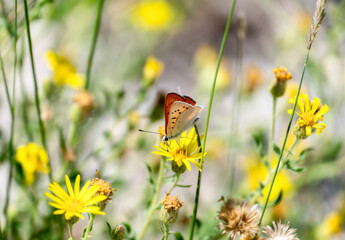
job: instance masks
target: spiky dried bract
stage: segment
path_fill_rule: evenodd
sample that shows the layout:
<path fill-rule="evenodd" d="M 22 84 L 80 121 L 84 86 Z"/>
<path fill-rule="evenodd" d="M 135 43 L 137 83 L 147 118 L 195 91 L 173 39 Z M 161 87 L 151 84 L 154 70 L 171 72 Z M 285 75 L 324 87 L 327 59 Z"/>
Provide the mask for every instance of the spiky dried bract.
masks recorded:
<path fill-rule="evenodd" d="M 217 226 L 217 230 L 223 230 L 222 234 L 229 234 L 229 239 L 234 239 L 237 235 L 244 238 L 248 238 L 252 237 L 253 238 L 258 231 L 258 227 L 260 215 L 257 205 L 252 205 L 247 202 L 240 202 L 233 200 L 235 199 L 230 198 L 226 200 L 222 197 L 220 201 L 224 201 L 219 214 L 216 218 L 222 222 Z"/>
<path fill-rule="evenodd" d="M 314 12 L 312 26 L 311 24 L 310 30 L 310 34 L 307 34 L 307 42 L 306 40 L 307 49 L 310 50 L 315 37 L 318 31 L 319 26 L 320 26 L 326 14 L 325 11 L 325 5 L 327 1 L 328 0 L 318 0 L 316 4 L 316 7 Z"/>
<path fill-rule="evenodd" d="M 273 230 L 270 226 L 266 226 L 263 231 L 267 236 L 268 237 L 263 239 L 265 240 L 299 240 L 299 238 L 297 238 L 296 229 L 290 228 L 289 227 L 289 222 L 285 225 L 281 223 L 281 221 L 277 222 L 279 223 L 273 222 Z"/>

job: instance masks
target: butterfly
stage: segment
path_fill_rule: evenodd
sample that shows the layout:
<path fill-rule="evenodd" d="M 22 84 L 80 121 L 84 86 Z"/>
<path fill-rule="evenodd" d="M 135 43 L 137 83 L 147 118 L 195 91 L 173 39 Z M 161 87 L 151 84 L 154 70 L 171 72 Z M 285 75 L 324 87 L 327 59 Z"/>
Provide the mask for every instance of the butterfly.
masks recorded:
<path fill-rule="evenodd" d="M 165 99 L 165 134 L 162 139 L 163 141 L 167 141 L 170 139 L 178 137 L 179 135 L 190 127 L 196 122 L 197 122 L 200 117 L 198 115 L 203 106 L 197 105 L 196 106 L 196 102 L 190 97 L 184 95 L 182 96 L 176 93 L 168 93 Z"/>

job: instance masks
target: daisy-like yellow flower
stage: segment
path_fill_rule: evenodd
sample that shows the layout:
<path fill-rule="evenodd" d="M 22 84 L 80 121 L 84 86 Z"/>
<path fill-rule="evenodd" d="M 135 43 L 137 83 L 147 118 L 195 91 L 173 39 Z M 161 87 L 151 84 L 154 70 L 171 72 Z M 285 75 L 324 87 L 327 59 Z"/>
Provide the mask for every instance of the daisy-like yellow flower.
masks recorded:
<path fill-rule="evenodd" d="M 323 120 L 323 116 L 330 108 L 326 105 L 322 106 L 320 99 L 315 97 L 311 103 L 307 94 L 302 94 L 298 99 L 297 103 L 297 107 L 300 113 L 296 112 L 296 113 L 300 118 L 297 123 L 297 128 L 298 126 L 297 132 L 302 133 L 303 136 L 300 136 L 300 138 L 305 138 L 311 135 L 312 129 L 314 128 L 317 130 L 316 135 L 321 134 L 322 130 L 326 128 L 326 124 L 318 122 Z M 289 104 L 294 104 L 296 97 L 289 99 Z M 293 109 L 289 109 L 288 112 L 291 116 Z M 296 135 L 296 130 L 295 135 Z"/>
<path fill-rule="evenodd" d="M 100 187 L 101 186 L 95 185 L 89 188 L 90 180 L 85 184 L 80 191 L 80 175 L 77 176 L 75 181 L 74 190 L 73 189 L 69 178 L 66 174 L 65 179 L 68 193 L 56 182 L 49 184 L 49 190 L 56 195 L 49 193 L 45 193 L 47 197 L 54 201 L 48 204 L 59 210 L 54 211 L 54 215 L 65 214 L 65 219 L 68 220 L 74 217 L 80 218 L 84 218 L 83 213 L 87 212 L 93 214 L 105 215 L 105 213 L 101 211 L 99 207 L 93 205 L 104 200 L 108 197 L 104 195 L 100 195 L 94 196 Z"/>
<path fill-rule="evenodd" d="M 168 1 L 160 0 L 147 0 L 136 4 L 133 8 L 131 19 L 133 24 L 144 30 L 149 31 L 155 31 L 164 30 L 168 28 L 172 24 L 174 17 L 175 13 L 174 9 Z"/>
<path fill-rule="evenodd" d="M 190 162 L 194 164 L 200 171 L 202 171 L 201 167 L 197 160 L 201 158 L 202 154 L 199 152 L 201 147 L 198 147 L 197 135 L 194 128 L 192 128 L 187 135 L 186 131 L 182 133 L 180 138 L 176 140 L 174 139 L 169 140 L 167 143 L 163 142 L 160 142 L 159 146 L 153 146 L 159 151 L 153 151 L 153 153 L 163 156 L 168 157 L 167 161 L 173 161 L 180 167 L 185 165 L 190 172 L 191 168 Z M 206 152 L 204 156 L 207 154 Z"/>
<path fill-rule="evenodd" d="M 162 73 L 164 69 L 164 64 L 156 58 L 153 56 L 149 56 L 147 59 L 143 69 L 143 83 L 145 87 L 152 85 L 155 81 Z"/>
<path fill-rule="evenodd" d="M 50 68 L 53 72 L 53 77 L 54 81 L 57 86 L 62 86 L 67 85 L 77 90 L 83 88 L 84 84 L 84 76 L 81 74 L 77 73 L 76 69 L 68 60 L 68 59 L 63 56 L 59 55 L 56 52 L 49 50 L 45 53 L 45 56 Z"/>
<path fill-rule="evenodd" d="M 44 148 L 34 143 L 28 143 L 27 145 L 23 146 L 19 146 L 17 149 L 16 155 L 16 159 L 21 165 L 23 169 L 25 178 L 25 184 L 30 185 L 34 182 L 36 174 L 39 172 L 43 173 L 48 174 L 50 169 L 49 170 L 48 161 L 49 161 L 47 152 Z"/>

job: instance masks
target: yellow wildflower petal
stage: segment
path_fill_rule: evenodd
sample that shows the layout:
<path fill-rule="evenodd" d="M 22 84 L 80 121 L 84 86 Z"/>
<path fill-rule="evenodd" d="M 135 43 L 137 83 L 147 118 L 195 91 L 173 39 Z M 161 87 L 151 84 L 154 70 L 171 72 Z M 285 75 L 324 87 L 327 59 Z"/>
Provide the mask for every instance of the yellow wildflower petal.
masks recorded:
<path fill-rule="evenodd" d="M 59 215 L 65 213 L 65 210 L 56 210 L 54 211 L 53 212 L 54 215 Z"/>
<path fill-rule="evenodd" d="M 311 102 L 310 104 L 309 98 L 307 94 L 301 94 L 301 96 L 304 101 L 304 112 L 310 111 L 311 107 Z"/>
<path fill-rule="evenodd" d="M 73 189 L 69 178 L 66 174 L 65 176 L 65 180 L 68 192 L 71 197 L 74 197 L 74 194 Z"/>
<path fill-rule="evenodd" d="M 315 117 L 318 119 L 320 119 L 325 113 L 329 111 L 329 109 L 328 105 L 323 105 L 325 106 L 322 106 L 320 110 L 316 113 Z"/>
<path fill-rule="evenodd" d="M 45 195 L 53 201 L 59 204 L 63 204 L 65 202 L 63 200 L 51 194 L 46 192 Z"/>
<path fill-rule="evenodd" d="M 311 135 L 311 128 L 312 127 L 308 126 L 306 128 L 306 135 L 309 136 Z"/>
<path fill-rule="evenodd" d="M 99 195 L 95 197 L 90 199 L 91 200 L 86 201 L 85 204 L 87 206 L 92 205 L 98 202 L 100 202 L 108 198 L 106 197 L 108 196 L 103 195 Z"/>
<path fill-rule="evenodd" d="M 197 160 L 191 159 L 186 159 L 189 161 L 193 163 L 199 170 L 201 173 L 202 170 L 200 165 L 199 162 L 195 161 Z"/>
<path fill-rule="evenodd" d="M 321 100 L 320 99 L 315 97 L 313 100 L 313 102 L 311 111 L 314 115 L 315 112 L 319 107 L 321 103 Z"/>
<path fill-rule="evenodd" d="M 77 175 L 75 182 L 74 191 L 76 199 L 77 198 L 79 197 L 80 183 L 80 175 Z"/>
<path fill-rule="evenodd" d="M 191 170 L 191 166 L 189 162 L 185 159 L 182 160 L 185 165 L 190 172 Z"/>
<path fill-rule="evenodd" d="M 83 187 L 79 194 L 79 197 L 82 198 L 88 189 L 90 182 L 90 180 L 88 180 Z"/>

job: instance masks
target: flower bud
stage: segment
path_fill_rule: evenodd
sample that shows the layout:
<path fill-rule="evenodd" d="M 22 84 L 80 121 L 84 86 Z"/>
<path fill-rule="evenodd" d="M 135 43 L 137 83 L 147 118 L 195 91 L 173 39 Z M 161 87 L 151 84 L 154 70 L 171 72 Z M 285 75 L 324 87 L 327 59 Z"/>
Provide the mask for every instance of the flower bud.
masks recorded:
<path fill-rule="evenodd" d="M 294 127 L 293 131 L 295 136 L 300 139 L 305 139 L 309 136 L 306 134 L 306 130 L 305 126 L 300 126 L 297 122 L 296 125 Z"/>
<path fill-rule="evenodd" d="M 114 240 L 123 240 L 125 236 L 126 229 L 124 225 L 117 225 L 113 230 L 111 234 L 111 239 Z"/>
<path fill-rule="evenodd" d="M 281 66 L 282 67 L 276 68 L 273 71 L 274 75 L 275 73 L 275 78 L 272 82 L 269 89 L 270 89 L 271 94 L 275 97 L 279 97 L 283 95 L 285 91 L 286 87 L 286 82 L 292 78 L 291 73 L 287 71 L 287 69 L 286 68 Z"/>
<path fill-rule="evenodd" d="M 172 161 L 171 163 L 171 167 L 172 171 L 176 173 L 177 174 L 181 174 L 185 172 L 186 170 L 186 165 L 184 164 L 180 165 L 182 166 L 177 166 L 179 165 L 175 162 L 177 161 Z"/>
<path fill-rule="evenodd" d="M 172 224 L 176 222 L 178 218 L 179 210 L 179 208 L 181 208 L 183 204 L 184 203 L 179 201 L 177 196 L 172 196 L 168 193 L 166 193 L 166 195 L 162 201 L 161 203 L 162 205 L 160 212 L 160 220 L 164 223 L 168 224 Z"/>
<path fill-rule="evenodd" d="M 94 98 L 88 91 L 85 90 L 77 93 L 76 93 L 73 99 L 74 102 L 79 106 L 82 111 L 82 114 L 83 118 L 86 118 L 95 107 L 95 103 Z"/>
<path fill-rule="evenodd" d="M 79 219 L 79 217 L 74 216 L 68 219 L 65 219 L 66 223 L 69 224 L 74 225 Z"/>

